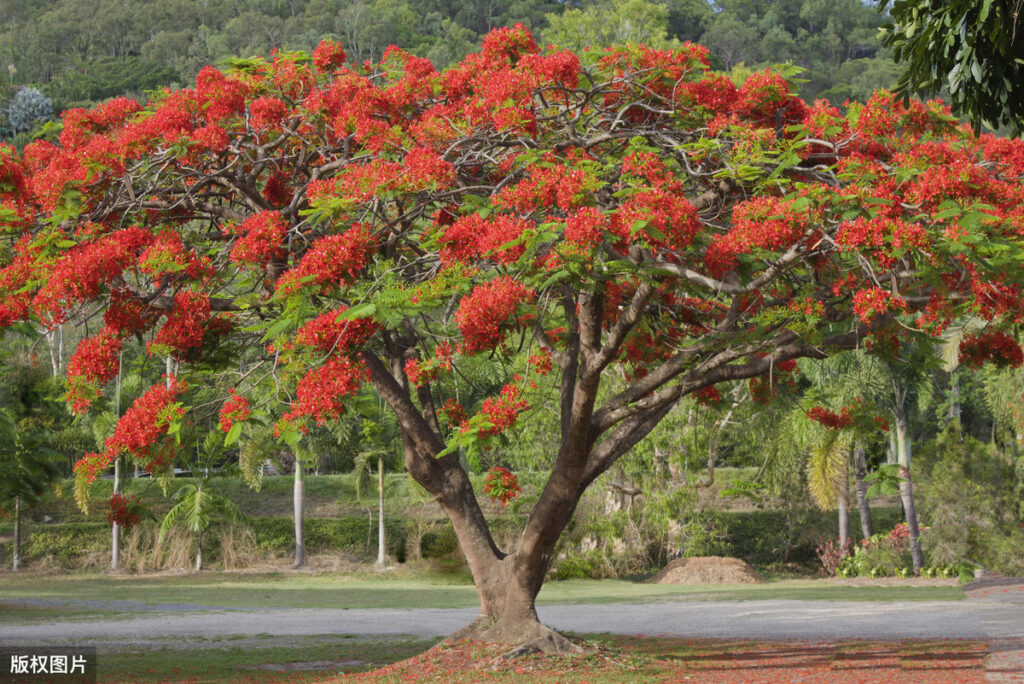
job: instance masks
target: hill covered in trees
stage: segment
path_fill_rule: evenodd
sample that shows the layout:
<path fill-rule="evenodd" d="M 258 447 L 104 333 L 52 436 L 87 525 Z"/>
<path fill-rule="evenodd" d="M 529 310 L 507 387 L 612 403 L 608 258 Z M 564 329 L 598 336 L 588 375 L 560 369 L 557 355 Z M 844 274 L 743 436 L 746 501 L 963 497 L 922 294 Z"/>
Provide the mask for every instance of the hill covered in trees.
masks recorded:
<path fill-rule="evenodd" d="M 581 0 L 571 3 L 554 0 L 242 0 L 5 0 L 0 6 L 0 69 L 6 68 L 8 79 L 0 79 L 0 106 L 5 116 L 17 92 L 27 86 L 36 87 L 51 100 L 54 113 L 124 94 L 142 99 L 146 90 L 191 83 L 202 66 L 237 56 L 264 55 L 277 48 L 311 50 L 322 38 L 340 39 L 352 61 L 376 60 L 388 45 L 396 44 L 444 68 L 471 49 L 491 28 L 522 22 L 544 41 L 580 46 L 632 41 L 656 45 L 688 40 L 709 46 L 715 68 L 724 70 L 790 61 L 806 70 L 801 93 L 808 101 L 824 96 L 839 104 L 847 99 L 866 99 L 874 88 L 894 85 L 898 70 L 879 41 L 877 29 L 884 19 L 871 4 L 855 0 L 718 0 Z M 0 128 L 13 135 L 10 122 L 2 119 Z"/>

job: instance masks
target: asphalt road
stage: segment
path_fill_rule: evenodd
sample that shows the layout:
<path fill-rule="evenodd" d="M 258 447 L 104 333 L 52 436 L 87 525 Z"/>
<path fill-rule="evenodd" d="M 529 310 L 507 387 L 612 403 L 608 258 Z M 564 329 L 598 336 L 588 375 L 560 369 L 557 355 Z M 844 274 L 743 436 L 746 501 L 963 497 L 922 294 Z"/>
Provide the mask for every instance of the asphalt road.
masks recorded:
<path fill-rule="evenodd" d="M 558 630 L 586 633 L 612 633 L 714 638 L 833 640 L 839 639 L 950 638 L 1017 641 L 1024 639 L 1024 586 L 969 593 L 966 601 L 936 602 L 804 601 L 793 600 L 723 601 L 665 601 L 656 603 L 542 606 L 538 610 L 542 622 Z M 0 645 L 83 645 L 114 642 L 142 647 L 150 643 L 166 646 L 177 638 L 196 644 L 194 640 L 230 636 L 398 634 L 427 638 L 447 635 L 473 620 L 475 609 L 384 609 L 364 610 L 314 609 L 252 609 L 190 610 L 191 606 L 168 606 L 164 609 L 123 614 L 119 619 L 69 619 L 44 623 L 5 624 L 0 613 Z M 51 602 L 31 602 L 40 605 L 55 605 Z"/>

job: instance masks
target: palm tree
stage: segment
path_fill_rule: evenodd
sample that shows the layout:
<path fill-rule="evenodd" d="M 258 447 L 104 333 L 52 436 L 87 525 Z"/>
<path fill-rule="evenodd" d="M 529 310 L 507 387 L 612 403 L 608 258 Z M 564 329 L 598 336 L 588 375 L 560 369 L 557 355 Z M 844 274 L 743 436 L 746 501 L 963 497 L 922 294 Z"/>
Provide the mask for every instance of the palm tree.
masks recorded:
<path fill-rule="evenodd" d="M 224 519 L 232 523 L 245 524 L 246 518 L 234 503 L 215 488 L 212 481 L 212 467 L 214 458 L 223 447 L 221 435 L 211 432 L 204 441 L 200 459 L 191 468 L 193 481 L 180 486 L 172 498 L 177 502 L 165 515 L 160 525 L 158 541 L 162 541 L 166 533 L 176 524 L 182 524 L 196 536 L 197 544 L 195 567 L 196 572 L 202 570 L 203 556 L 203 537 L 213 522 L 218 519 Z"/>

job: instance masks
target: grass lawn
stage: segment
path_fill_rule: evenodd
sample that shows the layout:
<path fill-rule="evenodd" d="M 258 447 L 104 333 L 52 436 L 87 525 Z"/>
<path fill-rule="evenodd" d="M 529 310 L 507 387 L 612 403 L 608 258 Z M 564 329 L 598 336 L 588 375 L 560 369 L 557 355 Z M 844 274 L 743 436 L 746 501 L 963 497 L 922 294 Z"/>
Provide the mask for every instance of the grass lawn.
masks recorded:
<path fill-rule="evenodd" d="M 0 622 L 22 622 L 66 617 L 77 620 L 100 615 L 113 619 L 129 615 L 142 606 L 165 605 L 168 609 L 197 610 L 224 608 L 400 608 L 413 605 L 424 608 L 466 608 L 478 605 L 474 588 L 465 575 L 434 573 L 394 577 L 370 574 L 344 575 L 333 573 L 209 573 L 158 576 L 108 575 L 93 573 L 57 575 L 0 575 Z M 719 601 L 785 599 L 855 601 L 962 601 L 964 592 L 957 586 L 918 586 L 897 584 L 886 586 L 844 586 L 817 580 L 785 580 L 753 585 L 686 585 L 652 584 L 622 580 L 572 580 L 547 582 L 539 595 L 538 605 L 663 601 Z"/>
<path fill-rule="evenodd" d="M 330 637 L 279 637 L 267 635 L 259 638 L 227 636 L 220 640 L 196 640 L 195 644 L 169 643 L 166 647 L 141 650 L 99 651 L 97 682 L 117 683 L 140 682 L 275 682 L 322 681 L 337 677 L 339 673 L 363 671 L 376 668 L 421 654 L 433 646 L 435 642 L 383 635 Z"/>

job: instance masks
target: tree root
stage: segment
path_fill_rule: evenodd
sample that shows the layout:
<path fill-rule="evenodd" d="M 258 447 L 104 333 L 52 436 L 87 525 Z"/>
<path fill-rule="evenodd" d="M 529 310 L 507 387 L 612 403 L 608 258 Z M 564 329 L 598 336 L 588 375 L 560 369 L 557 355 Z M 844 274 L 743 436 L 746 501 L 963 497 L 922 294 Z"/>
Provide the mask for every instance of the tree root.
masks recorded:
<path fill-rule="evenodd" d="M 453 641 L 465 639 L 472 639 L 488 643 L 502 643 L 515 645 L 509 651 L 502 655 L 502 659 L 509 660 L 536 653 L 553 654 L 582 654 L 584 649 L 561 634 L 543 625 L 539 621 L 532 619 L 496 620 L 489 616 L 481 615 L 465 627 L 452 634 L 448 640 Z"/>

